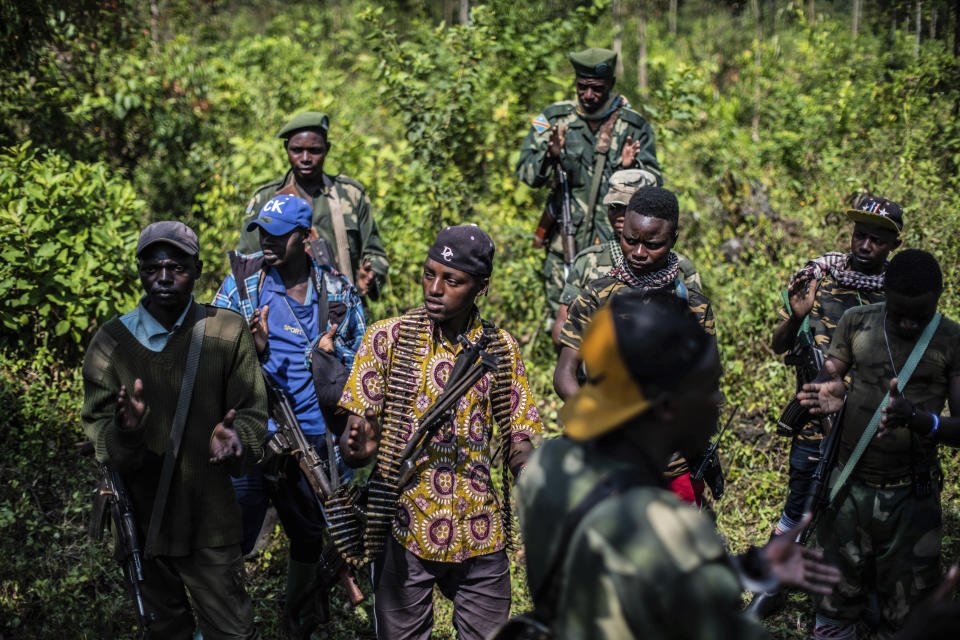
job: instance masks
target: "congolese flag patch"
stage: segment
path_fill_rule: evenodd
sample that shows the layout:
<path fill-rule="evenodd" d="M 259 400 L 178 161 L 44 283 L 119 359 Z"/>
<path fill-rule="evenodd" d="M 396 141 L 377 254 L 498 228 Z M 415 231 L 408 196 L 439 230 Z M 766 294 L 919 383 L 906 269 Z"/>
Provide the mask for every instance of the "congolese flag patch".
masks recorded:
<path fill-rule="evenodd" d="M 550 125 L 546 118 L 544 114 L 541 113 L 532 120 L 531 124 L 534 129 L 539 133 L 543 132 L 550 128 Z"/>

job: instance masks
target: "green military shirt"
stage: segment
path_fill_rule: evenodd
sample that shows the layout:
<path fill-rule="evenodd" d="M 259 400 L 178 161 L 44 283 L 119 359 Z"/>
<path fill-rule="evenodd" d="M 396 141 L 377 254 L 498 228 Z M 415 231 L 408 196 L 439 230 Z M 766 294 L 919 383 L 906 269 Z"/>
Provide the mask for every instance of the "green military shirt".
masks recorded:
<path fill-rule="evenodd" d="M 847 460 L 877 407 L 889 389 L 889 381 L 896 375 L 890 361 L 890 353 L 898 371 L 902 369 L 916 341 L 906 341 L 891 331 L 887 332 L 889 355 L 883 329 L 886 304 L 880 303 L 849 310 L 843 315 L 834 334 L 829 355 L 849 364 L 850 386 L 843 418 L 839 459 L 841 464 Z M 941 413 L 949 392 L 950 379 L 960 375 L 960 325 L 944 317 L 904 391 L 904 396 L 922 411 Z M 910 476 L 914 459 L 933 465 L 935 460 L 935 443 L 902 427 L 880 438 L 873 438 L 858 463 L 853 476 L 870 482 L 887 481 Z"/>
<path fill-rule="evenodd" d="M 568 543 L 559 574 L 560 588 L 553 629 L 555 637 L 569 639 L 697 639 L 706 640 L 767 638 L 765 630 L 740 612 L 741 586 L 710 520 L 665 489 L 651 486 L 636 486 L 603 500 L 587 512 Z M 528 581 L 532 592 L 537 592 L 546 578 L 550 562 L 561 544 L 562 521 L 599 482 L 613 472 L 628 468 L 627 464 L 602 455 L 590 445 L 563 438 L 546 441 L 533 455 L 518 480 L 516 495 L 526 554 Z"/>
<path fill-rule="evenodd" d="M 612 240 L 605 243 L 593 245 L 578 253 L 568 274 L 558 304 L 569 306 L 579 296 L 580 292 L 587 283 L 607 274 L 611 269 L 621 264 L 623 256 L 618 240 Z M 702 292 L 702 285 L 700 277 L 693 263 L 680 253 L 676 253 L 681 276 L 687 288 Z"/>
<path fill-rule="evenodd" d="M 842 287 L 836 278 L 828 272 L 816 284 L 814 303 L 808 315 L 810 328 L 815 342 L 822 352 L 826 354 L 837 325 L 847 309 L 881 302 L 886 298 L 882 289 L 866 291 Z M 810 421 L 797 434 L 797 438 L 807 441 L 816 441 L 822 439 L 823 435 L 819 421 Z M 789 312 L 782 304 L 777 311 L 782 319 L 787 319 Z"/>
<path fill-rule="evenodd" d="M 360 183 L 344 175 L 329 176 L 341 204 L 349 248 L 351 278 L 355 283 L 358 267 L 367 262 L 371 263 L 374 275 L 368 294 L 371 299 L 377 299 L 384 285 L 388 268 L 388 262 L 382 241 L 372 213 L 369 199 Z M 282 179 L 273 181 L 260 187 L 251 199 L 245 211 L 238 252 L 248 254 L 261 250 L 257 230 L 246 231 L 247 224 L 258 216 L 261 209 L 275 194 L 295 181 L 291 170 Z M 334 253 L 333 259 L 337 260 L 337 248 L 330 211 L 330 189 L 325 187 L 315 198 L 309 198 L 297 188 L 298 195 L 310 201 L 313 208 L 313 225 L 320 237 L 328 242 Z M 335 264 L 330 266 L 343 270 L 341 265 Z"/>
<path fill-rule="evenodd" d="M 579 115 L 574 101 L 563 101 L 552 105 L 534 119 L 523 143 L 516 171 L 517 178 L 536 189 L 546 184 L 553 174 L 552 165 L 541 171 L 549 140 L 551 127 L 562 124 L 567 126 L 564 150 L 560 157 L 562 165 L 567 172 L 571 193 L 571 217 L 577 229 L 575 243 L 577 252 L 599 241 L 607 241 L 615 236 L 607 217 L 607 207 L 601 203 L 608 189 L 609 178 L 617 169 L 642 168 L 656 174 L 660 183 L 660 170 L 656 156 L 654 132 L 649 123 L 635 111 L 626 106 L 621 109 L 613 130 L 594 211 L 587 212 L 594 167 L 594 149 L 600 129 L 595 133 L 591 131 L 587 120 Z M 632 167 L 621 167 L 621 152 L 628 136 L 642 144 Z M 563 253 L 558 233 L 550 247 L 557 253 Z"/>

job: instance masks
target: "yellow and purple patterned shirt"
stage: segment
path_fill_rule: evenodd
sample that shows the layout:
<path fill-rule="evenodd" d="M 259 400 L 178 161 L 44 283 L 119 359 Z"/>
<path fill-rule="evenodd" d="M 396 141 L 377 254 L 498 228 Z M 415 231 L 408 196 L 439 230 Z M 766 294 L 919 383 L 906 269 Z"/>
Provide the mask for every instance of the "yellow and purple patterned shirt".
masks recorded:
<path fill-rule="evenodd" d="M 505 543 L 498 499 L 491 477 L 491 446 L 494 420 L 490 398 L 492 375 L 486 373 L 458 403 L 453 420 L 445 423 L 428 445 L 426 459 L 421 458 L 417 474 L 401 491 L 392 535 L 408 550 L 423 559 L 442 562 L 457 562 L 503 549 Z M 375 322 L 365 333 L 339 405 L 354 414 L 362 416 L 367 408 L 374 409 L 382 420 L 386 386 L 394 351 L 399 336 L 401 317 Z M 446 340 L 433 324 L 421 364 L 416 400 L 412 409 L 414 420 L 419 420 L 440 394 L 462 347 Z M 510 394 L 512 441 L 528 440 L 542 429 L 538 410 L 531 394 L 524 364 L 516 340 L 502 328 L 499 333 L 510 354 L 512 370 Z M 474 343 L 483 330 L 478 315 L 474 314 L 466 337 Z"/>

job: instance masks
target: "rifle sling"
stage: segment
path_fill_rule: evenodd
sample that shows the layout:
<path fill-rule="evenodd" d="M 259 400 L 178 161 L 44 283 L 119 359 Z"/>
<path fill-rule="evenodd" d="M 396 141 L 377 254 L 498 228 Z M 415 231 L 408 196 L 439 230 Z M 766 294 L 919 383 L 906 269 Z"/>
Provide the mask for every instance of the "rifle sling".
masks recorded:
<path fill-rule="evenodd" d="M 349 246 L 346 232 L 345 223 L 341 201 L 334 182 L 325 172 L 323 176 L 325 185 L 328 189 L 329 195 L 329 205 L 336 246 L 337 261 L 340 270 L 350 283 L 354 284 L 355 280 L 349 253 Z"/>
<path fill-rule="evenodd" d="M 837 482 L 831 489 L 828 504 L 832 505 L 837 496 L 843 488 L 876 432 L 881 420 L 882 409 L 887 405 L 889 398 L 889 390 L 881 401 L 847 461 L 843 467 Z M 937 313 L 929 322 L 911 352 L 898 377 L 898 391 L 902 393 L 928 346 L 942 319 L 942 315 Z"/>
<path fill-rule="evenodd" d="M 195 304 L 194 313 L 203 315 L 194 324 L 176 410 L 171 428 L 169 444 L 164 460 L 149 522 L 144 554 L 148 558 L 154 558 L 156 545 L 173 474 L 176 464 L 194 387 L 205 330 L 206 317 L 204 308 Z"/>
<path fill-rule="evenodd" d="M 585 215 L 587 219 L 592 221 L 594 210 L 598 200 L 600 185 L 602 181 L 605 167 L 607 153 L 611 144 L 612 130 L 620 114 L 622 106 L 617 108 L 602 126 L 597 137 L 597 144 L 595 148 L 595 157 L 588 206 Z"/>

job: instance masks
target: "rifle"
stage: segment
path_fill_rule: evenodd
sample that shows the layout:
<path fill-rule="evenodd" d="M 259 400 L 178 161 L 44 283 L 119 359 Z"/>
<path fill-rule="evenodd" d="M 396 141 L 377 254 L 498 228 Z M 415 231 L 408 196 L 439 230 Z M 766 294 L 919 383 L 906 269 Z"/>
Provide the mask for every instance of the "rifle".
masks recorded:
<path fill-rule="evenodd" d="M 553 189 L 547 199 L 543 213 L 537 227 L 533 244 L 534 248 L 540 248 L 549 242 L 553 236 L 559 223 L 562 245 L 564 268 L 566 273 L 571 268 L 576 254 L 575 243 L 576 230 L 572 220 L 570 201 L 570 192 L 567 173 L 557 161 L 555 169 L 557 177 Z"/>
<path fill-rule="evenodd" d="M 824 354 L 816 344 L 809 327 L 809 320 L 805 318 L 797 334 L 792 351 L 784 359 L 785 364 L 796 368 L 797 377 L 796 392 L 800 392 L 804 384 L 812 382 L 817 376 L 825 361 Z M 792 437 L 809 422 L 813 419 L 808 410 L 801 405 L 794 395 L 783 411 L 777 422 L 777 434 Z M 789 299 L 788 294 L 785 290 L 783 294 L 789 312 Z"/>
<path fill-rule="evenodd" d="M 496 333 L 484 331 L 476 343 L 472 343 L 462 335 L 457 338 L 463 348 L 450 373 L 443 391 L 434 403 L 421 418 L 416 429 L 401 454 L 398 487 L 402 487 L 407 484 L 416 472 L 418 460 L 422 455 L 427 444 L 436 434 L 462 396 L 485 374 L 496 369 L 498 365 L 498 359 L 484 350 Z"/>
<path fill-rule="evenodd" d="M 155 614 L 146 612 L 140 586 L 144 580 L 142 566 L 142 553 L 139 544 L 132 502 L 121 475 L 106 464 L 95 461 L 99 474 L 99 480 L 88 530 L 88 539 L 92 542 L 101 542 L 108 517 L 108 510 L 114 533 L 115 542 L 114 557 L 121 566 L 130 585 L 142 628 L 147 630 L 155 618 Z M 80 444 L 81 455 L 94 455 L 94 446 L 90 441 Z"/>
<path fill-rule="evenodd" d="M 691 476 L 691 481 L 697 482 L 706 477 L 706 481 L 715 500 L 721 499 L 724 493 L 725 478 L 717 452 L 722 436 L 733 420 L 741 405 L 738 404 L 733 410 L 725 424 L 720 430 L 714 442 L 710 444 L 701 458 L 695 471 Z"/>
<path fill-rule="evenodd" d="M 297 461 L 299 467 L 322 507 L 325 501 L 333 492 L 323 461 L 305 437 L 288 395 L 275 379 L 268 373 L 262 370 L 267 390 L 269 412 L 278 428 L 268 442 L 271 452 L 278 455 L 292 455 Z M 320 576 L 318 581 L 324 586 L 331 584 L 335 579 L 345 588 L 350 604 L 357 607 L 365 598 L 351 570 L 338 552 L 331 554 L 326 551 L 333 544 L 330 540 L 325 547 L 324 554 L 326 561 L 318 567 L 329 575 Z M 337 464 L 335 460 L 330 460 L 329 465 Z"/>
<path fill-rule="evenodd" d="M 839 412 L 833 416 L 827 417 L 823 420 L 832 422 L 832 427 L 821 442 L 820 456 L 817 460 L 817 465 L 811 478 L 807 497 L 804 508 L 804 512 L 811 512 L 813 517 L 810 523 L 799 535 L 797 541 L 801 544 L 805 545 L 815 529 L 820 518 L 829 506 L 828 502 L 829 486 L 828 482 L 829 476 L 837 461 L 842 427 L 842 420 L 846 405 L 846 397 L 844 397 L 844 403 Z"/>

